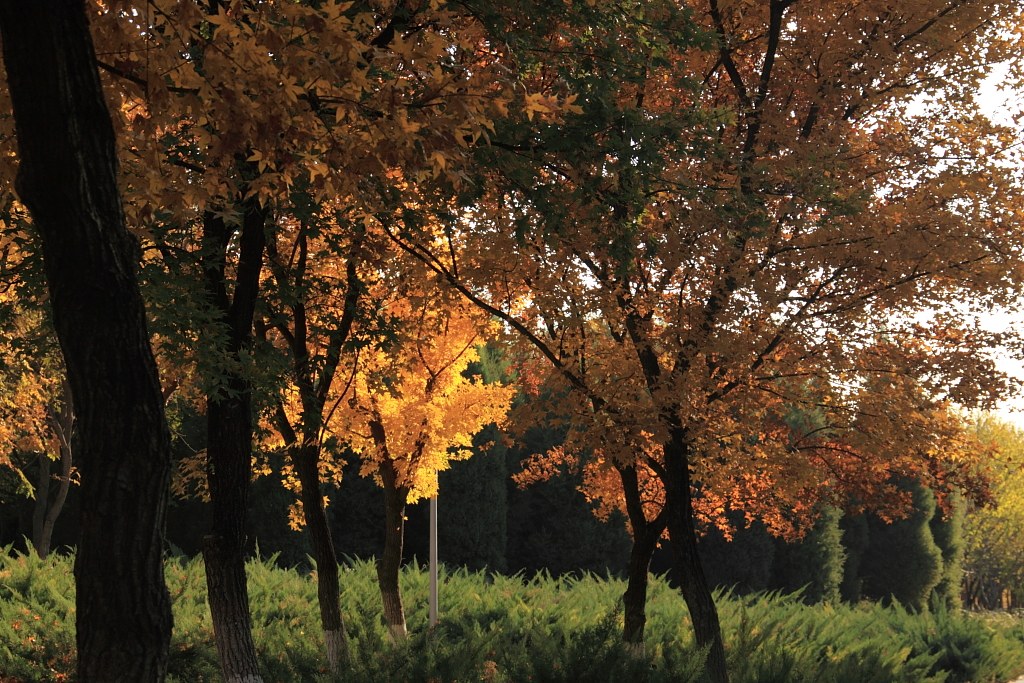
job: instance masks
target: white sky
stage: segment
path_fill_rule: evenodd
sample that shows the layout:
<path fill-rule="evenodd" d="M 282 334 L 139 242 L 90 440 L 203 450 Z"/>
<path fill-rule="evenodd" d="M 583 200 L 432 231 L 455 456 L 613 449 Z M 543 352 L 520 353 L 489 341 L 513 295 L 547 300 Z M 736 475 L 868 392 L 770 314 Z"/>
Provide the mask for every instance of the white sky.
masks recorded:
<path fill-rule="evenodd" d="M 976 97 L 980 110 L 996 123 L 1019 126 L 1024 105 L 1024 95 L 1003 87 L 1007 78 L 1007 65 L 994 67 L 992 74 L 983 85 Z M 997 412 L 999 416 L 1024 429 L 1024 392 L 1006 400 Z M 1024 324 L 1024 322 L 1003 312 L 993 312 L 983 322 L 986 327 L 994 331 L 999 331 Z M 1009 375 L 1024 380 L 1024 363 L 1011 357 L 1008 353 L 996 351 L 996 355 L 998 367 Z"/>

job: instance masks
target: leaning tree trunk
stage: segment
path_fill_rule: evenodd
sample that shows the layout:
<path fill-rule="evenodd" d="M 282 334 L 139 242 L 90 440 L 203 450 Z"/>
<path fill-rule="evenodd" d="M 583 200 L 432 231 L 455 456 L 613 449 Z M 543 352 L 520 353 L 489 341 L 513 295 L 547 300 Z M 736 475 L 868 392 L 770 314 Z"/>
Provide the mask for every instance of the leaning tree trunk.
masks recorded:
<path fill-rule="evenodd" d="M 267 214 L 253 199 L 243 203 L 243 215 L 233 293 L 229 298 L 227 283 L 227 255 L 234 232 L 221 217 L 207 211 L 203 224 L 203 266 L 206 295 L 227 332 L 227 347 L 221 350 L 231 360 L 222 378 L 222 389 L 211 391 L 207 397 L 207 471 L 213 518 L 211 533 L 204 540 L 203 552 L 206 567 L 209 602 L 222 673 L 226 683 L 258 683 L 262 682 L 252 636 L 245 567 L 245 553 L 248 493 L 252 473 L 253 407 L 251 386 L 239 367 L 244 350 L 251 346 L 254 313 L 259 291 L 259 279 L 266 240 L 265 229 Z"/>
<path fill-rule="evenodd" d="M 296 447 L 292 456 L 292 462 L 299 478 L 304 516 L 317 566 L 317 588 L 322 627 L 324 634 L 329 666 L 333 672 L 339 672 L 349 656 L 348 645 L 340 604 L 339 576 L 337 559 L 321 491 L 318 466 L 319 450 L 315 444 L 305 444 Z"/>
<path fill-rule="evenodd" d="M 674 562 L 681 588 L 693 625 L 696 641 L 699 647 L 708 648 L 706 669 L 712 683 L 728 683 L 728 675 L 722 634 L 717 609 L 698 554 L 689 465 L 689 446 L 682 427 L 674 427 L 664 448 L 667 479 L 665 483 L 667 522 Z"/>
<path fill-rule="evenodd" d="M 626 501 L 626 509 L 631 529 L 633 542 L 631 548 L 627 579 L 627 588 L 623 596 L 624 614 L 623 640 L 636 655 L 644 654 L 644 644 L 646 617 L 646 604 L 649 581 L 649 569 L 651 560 L 665 526 L 665 513 L 660 514 L 654 521 L 647 520 L 641 500 L 637 471 L 635 465 L 626 467 L 617 467 L 620 477 Z"/>
<path fill-rule="evenodd" d="M 53 417 L 55 422 L 59 419 L 61 423 L 53 425 L 58 432 L 59 450 L 59 471 L 57 492 L 51 498 L 50 483 L 52 477 L 50 457 L 44 453 L 39 455 L 39 465 L 40 469 L 33 520 L 33 544 L 38 555 L 44 559 L 50 553 L 53 530 L 57 519 L 63 509 L 69 491 L 72 465 L 72 451 L 70 439 L 73 414 L 69 406 L 62 411 L 61 417 Z M 66 402 L 70 400 L 71 395 L 67 394 Z"/>
<path fill-rule="evenodd" d="M 377 564 L 378 581 L 383 603 L 384 618 L 390 634 L 396 642 L 404 639 L 407 635 L 407 629 L 400 589 L 399 581 L 404 535 L 404 521 L 408 489 L 397 485 L 397 474 L 392 464 L 387 460 L 381 466 L 380 470 L 384 493 L 385 515 L 385 535 L 383 552 Z"/>
<path fill-rule="evenodd" d="M 41 243 L 54 322 L 78 413 L 75 449 L 81 475 L 80 539 L 75 561 L 77 669 L 78 681 L 162 681 L 166 674 L 172 619 L 163 571 L 164 524 L 170 469 L 170 440 L 136 272 L 139 259 L 138 245 L 127 231 L 118 191 L 114 132 L 99 81 L 84 3 L 52 0 L 30 2 L 0 1 L 0 32 L 17 133 L 21 165 L 17 181 L 19 195 L 32 214 Z"/>
<path fill-rule="evenodd" d="M 52 460 L 47 452 L 39 452 L 36 457 L 38 469 L 32 520 L 32 545 L 39 557 L 44 558 L 48 556 L 50 548 L 50 539 L 44 530 L 46 515 L 50 501 L 50 482 L 52 474 L 51 470 Z"/>
<path fill-rule="evenodd" d="M 33 545 L 38 555 L 44 559 L 50 553 L 53 530 L 57 519 L 63 509 L 70 488 L 73 453 L 71 442 L 74 425 L 74 412 L 71 400 L 71 391 L 66 377 L 61 381 L 62 393 L 62 403 L 59 413 L 53 409 L 52 405 L 47 408 L 47 421 L 58 442 L 60 471 L 56 493 L 51 499 L 50 486 L 52 477 L 50 457 L 44 453 L 39 456 L 39 475 L 33 519 Z"/>

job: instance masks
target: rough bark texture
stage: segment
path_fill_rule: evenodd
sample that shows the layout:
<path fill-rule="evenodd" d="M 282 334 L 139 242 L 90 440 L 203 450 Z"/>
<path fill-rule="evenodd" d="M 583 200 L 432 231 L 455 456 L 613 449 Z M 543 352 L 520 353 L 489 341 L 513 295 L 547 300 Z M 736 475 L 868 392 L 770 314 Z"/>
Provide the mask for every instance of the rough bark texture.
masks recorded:
<path fill-rule="evenodd" d="M 690 614 L 698 646 L 708 648 L 706 670 L 712 683 L 728 683 L 728 674 L 718 612 L 698 555 L 697 542 L 692 503 L 692 484 L 689 469 L 689 446 L 683 429 L 677 427 L 672 430 L 669 442 L 665 444 L 666 494 L 667 526 L 671 542 L 674 566 L 678 574 L 682 593 Z"/>
<path fill-rule="evenodd" d="M 94 53 L 83 2 L 46 0 L 28 3 L 6 0 L 0 3 L 0 33 L 17 128 L 21 165 L 17 181 L 18 193 L 31 212 L 41 243 L 55 326 L 78 411 L 75 450 L 81 475 L 80 540 L 75 562 L 78 681 L 159 681 L 165 677 L 171 625 L 170 603 L 163 576 L 164 517 L 170 470 L 170 441 L 136 273 L 139 250 L 126 228 L 118 190 L 114 134 L 96 70 Z"/>
<path fill-rule="evenodd" d="M 241 605 L 236 596 L 247 595 L 246 578 L 243 564 L 240 570 L 236 554 L 216 536 L 210 535 L 204 538 L 203 553 L 206 570 L 209 603 L 212 615 L 215 615 L 215 640 L 225 682 L 234 683 L 255 683 L 262 680 L 255 664 L 256 655 L 251 636 L 251 618 L 248 604 Z"/>
<path fill-rule="evenodd" d="M 304 516 L 317 566 L 317 587 L 322 627 L 324 631 L 329 665 L 332 671 L 339 671 L 348 658 L 348 647 L 340 605 L 340 594 L 337 558 L 323 501 L 318 468 L 319 448 L 315 445 L 308 444 L 295 449 L 292 460 L 300 481 Z"/>
<path fill-rule="evenodd" d="M 626 508 L 633 539 L 628 567 L 627 588 L 623 596 L 624 612 L 624 622 L 623 639 L 638 654 L 643 654 L 646 620 L 646 603 L 651 559 L 657 547 L 658 541 L 665 528 L 665 515 L 661 514 L 653 521 L 647 520 L 643 510 L 636 466 L 617 468 L 620 476 L 626 501 Z"/>
<path fill-rule="evenodd" d="M 251 345 L 254 312 L 259 290 L 259 279 L 266 239 L 265 232 L 266 212 L 253 201 L 245 202 L 239 245 L 239 256 L 232 295 L 228 294 L 227 255 L 234 229 L 213 213 L 205 214 L 203 229 L 203 266 L 207 296 L 227 334 L 226 348 L 217 349 L 225 358 L 221 389 L 212 391 L 207 395 L 207 471 L 213 515 L 212 533 L 203 541 L 211 612 L 223 677 L 228 681 L 260 681 L 255 648 L 252 639 L 245 569 L 245 555 L 248 491 L 251 477 L 253 424 L 252 389 L 240 366 L 243 351 Z"/>
<path fill-rule="evenodd" d="M 401 565 L 404 533 L 404 518 L 408 490 L 396 485 L 396 474 L 390 462 L 384 462 L 380 468 L 384 492 L 385 510 L 385 532 L 384 547 L 377 565 L 378 581 L 382 597 L 385 622 L 395 641 L 405 639 L 407 630 L 399 583 L 399 573 Z"/>

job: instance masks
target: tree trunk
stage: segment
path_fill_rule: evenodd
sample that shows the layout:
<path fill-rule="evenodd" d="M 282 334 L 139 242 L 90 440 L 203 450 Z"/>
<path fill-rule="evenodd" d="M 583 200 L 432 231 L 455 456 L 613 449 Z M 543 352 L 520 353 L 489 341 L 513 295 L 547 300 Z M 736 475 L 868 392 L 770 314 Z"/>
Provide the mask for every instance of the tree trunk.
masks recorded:
<path fill-rule="evenodd" d="M 204 548 L 211 613 L 223 676 L 228 683 L 261 681 L 252 635 L 245 570 L 246 523 L 252 458 L 253 420 L 252 389 L 241 368 L 243 351 L 251 345 L 255 306 L 259 293 L 259 279 L 266 240 L 265 229 L 267 214 L 253 199 L 243 203 L 243 216 L 233 294 L 229 298 L 227 282 L 227 256 L 234 230 L 215 214 L 208 211 L 203 220 L 203 266 L 206 295 L 227 332 L 227 348 L 221 349 L 228 359 L 220 387 L 207 395 L 207 472 L 213 516 L 212 533 L 205 539 Z"/>
<path fill-rule="evenodd" d="M 636 655 L 644 654 L 644 635 L 646 620 L 646 605 L 650 563 L 660 537 L 665 528 L 665 514 L 660 514 L 653 522 L 646 519 L 641 500 L 637 471 L 635 466 L 617 468 L 621 480 L 626 501 L 626 508 L 633 539 L 628 567 L 627 588 L 623 596 L 624 612 L 624 622 L 623 639 Z"/>
<path fill-rule="evenodd" d="M 41 558 L 47 557 L 51 549 L 52 534 L 56 521 L 64 507 L 70 486 L 70 478 L 72 466 L 72 449 L 70 441 L 72 437 L 74 421 L 74 413 L 71 403 L 71 394 L 66 377 L 62 382 L 62 406 L 59 415 L 49 407 L 48 421 L 59 442 L 59 453 L 60 471 L 57 493 L 50 499 L 51 463 L 47 454 L 40 454 L 39 461 L 40 471 L 33 520 L 33 545 Z"/>
<path fill-rule="evenodd" d="M 37 456 L 38 471 L 32 521 L 32 544 L 39 557 L 44 559 L 49 553 L 49 539 L 44 536 L 44 525 L 50 496 L 49 489 L 51 474 L 51 466 L 52 462 L 48 454 L 40 451 Z"/>
<path fill-rule="evenodd" d="M 323 501 L 318 468 L 319 450 L 316 445 L 308 444 L 296 447 L 293 453 L 292 461 L 299 479 L 304 516 L 317 568 L 317 588 L 321 620 L 324 634 L 329 666 L 333 672 L 338 672 L 349 659 L 348 644 L 340 604 L 338 563 Z"/>
<path fill-rule="evenodd" d="M 380 469 L 384 492 L 385 514 L 385 535 L 383 552 L 377 564 L 378 581 L 382 597 L 385 622 L 393 639 L 398 642 L 407 636 L 407 629 L 399 583 L 399 574 L 401 565 L 404 534 L 404 519 L 408 489 L 397 486 L 395 469 L 390 462 L 384 462 Z"/>
<path fill-rule="evenodd" d="M 84 3 L 48 0 L 30 2 L 0 1 L 0 31 L 18 138 L 21 165 L 17 181 L 18 193 L 31 212 L 41 243 L 55 329 L 64 355 L 71 391 L 78 409 L 75 451 L 81 474 L 80 539 L 75 561 L 77 669 L 78 681 L 160 681 L 165 677 L 172 619 L 163 571 L 164 524 L 170 469 L 170 441 L 136 273 L 140 250 L 127 230 L 120 202 L 114 133 L 99 81 Z"/>
<path fill-rule="evenodd" d="M 60 472 L 57 492 L 51 501 L 50 494 L 50 481 L 52 477 L 50 458 L 45 453 L 39 456 L 40 475 L 38 483 L 33 520 L 33 545 L 40 558 L 47 557 L 51 549 L 52 534 L 57 519 L 64 506 L 70 486 L 70 478 L 72 462 L 70 443 L 62 442 L 60 448 Z"/>
<path fill-rule="evenodd" d="M 227 546 L 221 537 L 209 535 L 203 538 L 203 555 L 206 571 L 209 606 L 214 619 L 215 641 L 225 683 L 261 683 L 262 679 L 255 664 L 257 660 L 251 634 L 251 618 L 248 604 L 239 603 L 238 596 L 247 594 L 246 578 L 244 564 L 239 566 L 237 552 Z"/>
<path fill-rule="evenodd" d="M 251 475 L 251 441 L 250 402 L 237 393 L 234 398 L 216 398 L 207 402 L 208 440 L 207 445 L 208 475 L 213 513 L 212 533 L 204 537 L 203 550 L 210 610 L 222 673 L 225 683 L 256 683 L 261 681 L 253 639 L 245 570 L 245 527 L 249 482 Z"/>
<path fill-rule="evenodd" d="M 696 533 L 693 514 L 691 482 L 689 467 L 689 446 L 683 429 L 679 426 L 672 428 L 669 441 L 664 448 L 667 479 L 665 483 L 667 522 L 674 562 L 684 599 L 691 617 L 698 646 L 708 648 L 706 670 L 712 683 L 729 683 L 724 646 L 717 609 L 698 554 Z"/>

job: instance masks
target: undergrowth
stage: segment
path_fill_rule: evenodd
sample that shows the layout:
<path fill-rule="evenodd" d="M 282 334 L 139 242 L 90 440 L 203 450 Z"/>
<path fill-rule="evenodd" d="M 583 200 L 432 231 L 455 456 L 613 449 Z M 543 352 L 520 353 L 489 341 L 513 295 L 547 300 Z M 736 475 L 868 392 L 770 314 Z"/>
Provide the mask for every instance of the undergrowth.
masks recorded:
<path fill-rule="evenodd" d="M 704 681 L 683 599 L 661 579 L 652 580 L 649 598 L 646 652 L 640 657 L 620 643 L 622 581 L 591 576 L 557 579 L 543 575 L 530 579 L 456 570 L 442 571 L 440 624 L 427 630 L 427 574 L 413 567 L 403 570 L 402 579 L 411 634 L 405 642 L 393 645 L 384 628 L 373 563 L 354 561 L 341 567 L 342 603 L 352 656 L 343 676 L 329 676 L 322 659 L 315 581 L 307 574 L 276 568 L 272 560 L 249 562 L 248 571 L 255 640 L 266 681 L 342 681 L 354 683 L 545 682 L 609 683 L 614 682 Z M 1012 617 L 982 617 L 936 607 L 924 615 L 872 604 L 807 606 L 796 596 L 770 594 L 739 598 L 726 593 L 717 595 L 733 682 L 742 683 L 998 683 L 1024 672 L 1024 624 Z M 0 548 L 0 678 L 4 683 L 74 680 L 74 615 L 72 561 L 68 557 L 19 554 Z M 169 559 L 166 578 L 173 601 L 175 625 L 171 646 L 169 682 L 220 681 L 201 559 Z"/>

